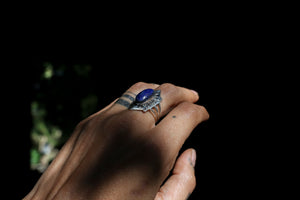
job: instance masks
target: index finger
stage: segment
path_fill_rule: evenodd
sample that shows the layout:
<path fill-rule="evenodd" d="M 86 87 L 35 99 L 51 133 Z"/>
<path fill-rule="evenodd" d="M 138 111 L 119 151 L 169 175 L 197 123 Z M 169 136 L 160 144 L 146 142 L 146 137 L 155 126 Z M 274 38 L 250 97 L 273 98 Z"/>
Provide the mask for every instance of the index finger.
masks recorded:
<path fill-rule="evenodd" d="M 200 123 L 208 119 L 209 115 L 206 109 L 202 106 L 194 104 L 190 102 L 183 102 L 179 104 L 170 112 L 165 117 L 152 131 L 153 136 L 155 140 L 159 143 L 161 148 L 163 149 L 162 153 L 166 156 L 171 156 L 171 158 L 177 155 L 182 146 L 195 127 Z"/>

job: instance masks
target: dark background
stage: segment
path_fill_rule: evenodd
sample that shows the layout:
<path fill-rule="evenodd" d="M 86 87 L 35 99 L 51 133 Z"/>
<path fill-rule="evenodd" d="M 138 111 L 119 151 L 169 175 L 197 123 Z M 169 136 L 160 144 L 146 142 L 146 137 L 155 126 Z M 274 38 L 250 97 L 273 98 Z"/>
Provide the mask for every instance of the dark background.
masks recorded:
<path fill-rule="evenodd" d="M 87 90 L 93 92 L 99 97 L 98 109 L 100 109 L 122 94 L 126 89 L 136 82 L 141 81 L 161 84 L 167 82 L 193 89 L 198 91 L 200 98 L 197 103 L 205 106 L 210 114 L 210 119 L 197 127 L 185 144 L 183 149 L 191 147 L 196 148 L 198 155 L 196 166 L 197 187 L 189 199 L 211 199 L 222 196 L 239 196 L 241 190 L 249 190 L 241 185 L 250 176 L 249 172 L 245 173 L 249 167 L 248 163 L 244 163 L 248 153 L 243 146 L 248 144 L 247 137 L 241 135 L 244 127 L 239 134 L 237 131 L 241 126 L 238 121 L 232 117 L 237 110 L 233 108 L 231 104 L 240 105 L 244 97 L 237 86 L 235 75 L 230 67 L 228 62 L 237 62 L 230 57 L 218 55 L 217 59 L 214 55 L 203 54 L 192 51 L 165 51 L 161 50 L 159 55 L 146 55 L 142 53 L 131 55 L 105 57 L 104 55 L 50 55 L 35 55 L 25 61 L 16 76 L 14 70 L 10 71 L 13 75 L 9 81 L 14 84 L 10 90 L 9 98 L 6 106 L 8 121 L 5 125 L 11 132 L 8 140 L 13 143 L 12 147 L 15 153 L 8 158 L 7 166 L 13 177 L 7 181 L 7 185 L 16 188 L 16 192 L 12 195 L 20 199 L 29 192 L 41 175 L 35 171 L 30 170 L 29 165 L 30 134 L 32 123 L 30 112 L 30 104 L 36 92 L 34 85 L 38 78 L 44 62 L 49 62 L 56 66 L 63 65 L 70 68 L 75 65 L 89 65 L 93 68 L 87 80 L 72 80 L 72 76 L 61 81 L 61 87 L 65 88 L 65 93 L 53 95 L 47 100 L 49 105 L 59 102 L 65 104 L 64 113 L 59 113 L 70 120 L 69 126 L 74 127 L 81 120 L 80 116 L 73 114 L 72 109 L 77 109 L 78 103 L 69 99 L 81 98 L 81 94 Z M 243 78 L 243 74 L 239 74 L 239 78 Z M 66 101 L 57 98 L 66 98 Z M 237 92 L 239 95 L 233 94 Z"/>
<path fill-rule="evenodd" d="M 269 50 L 275 48 L 270 32 L 265 31 L 268 24 L 261 20 L 255 24 L 247 17 L 241 19 L 238 15 L 217 15 L 213 12 L 198 21 L 192 16 L 187 20 L 175 19 L 162 21 L 153 29 L 149 26 L 140 25 L 137 31 L 132 31 L 130 22 L 120 19 L 103 29 L 104 24 L 97 24 L 103 32 L 96 32 L 88 26 L 84 28 L 84 36 L 75 32 L 80 29 L 74 21 L 71 32 L 66 32 L 64 28 L 70 21 L 65 21 L 61 27 L 46 26 L 36 30 L 30 37 L 22 35 L 23 41 L 5 50 L 11 54 L 1 70 L 2 80 L 3 122 L 3 167 L 4 184 L 9 190 L 14 187 L 14 192 L 6 192 L 14 199 L 20 199 L 28 193 L 39 178 L 39 174 L 30 170 L 29 166 L 30 132 L 32 125 L 30 110 L 30 104 L 35 95 L 34 85 L 44 62 L 49 62 L 56 66 L 64 65 L 68 68 L 77 65 L 92 65 L 92 72 L 86 81 L 69 79 L 61 80 L 62 87 L 75 99 L 85 90 L 89 90 L 97 94 L 99 102 L 98 109 L 100 109 L 122 94 L 129 86 L 139 81 L 158 83 L 168 82 L 196 90 L 200 97 L 198 104 L 204 105 L 210 114 L 210 119 L 197 127 L 182 149 L 192 147 L 197 150 L 197 160 L 196 167 L 197 187 L 189 199 L 213 199 L 227 197 L 233 199 L 256 197 L 262 191 L 266 196 L 271 170 L 264 164 L 269 160 L 270 151 L 260 151 L 267 142 L 264 128 L 260 128 L 260 123 L 266 124 L 259 118 L 265 114 L 258 108 L 269 104 L 260 95 L 269 92 L 271 83 L 265 85 L 259 84 L 272 73 L 273 68 L 265 69 L 270 66 L 270 60 L 276 60 Z M 70 126 L 78 124 L 81 118 L 64 111 L 63 115 L 71 119 Z M 76 108 L 76 103 L 63 102 L 69 112 Z M 49 103 L 58 101 L 54 94 Z M 18 39 L 18 35 L 13 39 Z"/>

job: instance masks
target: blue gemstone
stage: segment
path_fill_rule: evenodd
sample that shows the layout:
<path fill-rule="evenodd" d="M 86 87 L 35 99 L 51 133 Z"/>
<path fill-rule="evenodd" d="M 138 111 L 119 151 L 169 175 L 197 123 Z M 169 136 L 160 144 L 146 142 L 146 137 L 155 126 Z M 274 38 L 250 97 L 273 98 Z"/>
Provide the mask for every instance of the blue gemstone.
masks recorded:
<path fill-rule="evenodd" d="M 151 96 L 152 96 L 152 95 L 154 91 L 153 89 L 145 89 L 136 96 L 136 101 L 138 102 L 142 102 L 146 100 Z"/>

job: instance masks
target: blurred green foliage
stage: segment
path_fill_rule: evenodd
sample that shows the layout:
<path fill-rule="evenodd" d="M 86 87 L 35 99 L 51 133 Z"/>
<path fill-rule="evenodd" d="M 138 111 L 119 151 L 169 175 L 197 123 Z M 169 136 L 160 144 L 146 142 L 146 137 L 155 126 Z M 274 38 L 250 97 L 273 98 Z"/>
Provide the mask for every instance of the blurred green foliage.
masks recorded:
<path fill-rule="evenodd" d="M 56 66 L 48 62 L 44 62 L 36 72 L 36 78 L 33 87 L 33 96 L 31 104 L 32 128 L 31 133 L 32 147 L 30 153 L 30 157 L 31 169 L 43 172 L 51 162 L 61 147 L 72 132 L 75 126 L 78 122 L 96 111 L 98 103 L 98 98 L 92 87 L 88 86 L 92 84 L 89 78 L 92 67 L 89 65 L 74 65 L 70 66 L 62 65 Z"/>

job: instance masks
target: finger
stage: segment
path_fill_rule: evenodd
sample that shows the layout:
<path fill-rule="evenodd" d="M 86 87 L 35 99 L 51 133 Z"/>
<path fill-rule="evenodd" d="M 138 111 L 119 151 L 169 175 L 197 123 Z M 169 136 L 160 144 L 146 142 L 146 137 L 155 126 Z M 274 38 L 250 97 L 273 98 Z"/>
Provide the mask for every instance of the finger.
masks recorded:
<path fill-rule="evenodd" d="M 172 84 L 168 83 L 165 83 L 158 87 L 156 90 L 160 90 L 161 92 L 162 101 L 161 102 L 161 112 L 160 117 L 165 115 L 167 113 L 173 108 L 180 103 L 185 101 L 190 102 L 196 102 L 199 98 L 198 93 L 192 90 L 182 87 L 176 86 Z"/>
<path fill-rule="evenodd" d="M 179 87 L 169 83 L 162 84 L 162 85 L 144 83 L 140 82 L 135 84 L 124 93 L 116 102 L 111 109 L 114 113 L 122 111 L 128 111 L 129 107 L 135 99 L 135 95 L 146 89 L 151 89 L 160 90 L 162 100 L 159 107 L 156 108 L 156 112 L 151 112 L 150 110 L 146 112 L 139 111 L 131 111 L 122 114 L 126 115 L 121 117 L 123 118 L 132 119 L 127 123 L 132 123 L 138 121 L 140 126 L 146 127 L 146 129 L 154 127 L 156 122 L 159 118 L 167 113 L 174 107 L 181 102 L 186 101 L 190 102 L 194 102 L 198 100 L 198 94 L 194 91 L 187 89 L 188 88 Z"/>
<path fill-rule="evenodd" d="M 165 117 L 153 130 L 152 134 L 155 140 L 160 144 L 163 151 L 162 153 L 166 155 L 172 157 L 177 154 L 185 141 L 190 134 L 197 125 L 203 121 L 209 119 L 209 114 L 203 106 L 198 105 L 188 102 L 183 102 L 178 105 L 169 113 Z"/>
<path fill-rule="evenodd" d="M 142 91 L 149 88 L 154 89 L 158 87 L 160 85 L 151 83 L 138 82 L 131 86 L 121 97 L 117 99 L 113 105 L 111 107 L 110 112 L 113 113 L 119 112 L 125 110 L 127 110 L 133 101 L 134 101 L 137 94 Z"/>
<path fill-rule="evenodd" d="M 155 89 L 156 93 L 151 96 L 155 97 L 150 99 L 156 99 L 153 103 L 157 103 L 157 99 L 155 98 L 160 97 L 159 104 L 155 104 L 155 106 L 149 108 L 148 111 L 144 111 L 138 110 L 142 108 L 136 109 L 140 112 L 132 111 L 131 110 L 131 114 L 138 116 L 138 118 L 143 120 L 146 124 L 146 127 L 150 127 L 148 126 L 154 127 L 159 118 L 167 113 L 174 107 L 179 103 L 184 101 L 193 102 L 197 101 L 199 97 L 198 98 L 198 94 L 194 91 L 168 83 L 165 83 L 156 88 Z M 158 94 L 157 91 L 161 91 Z M 146 101 L 145 101 L 145 105 L 147 105 Z M 155 88 L 151 88 L 149 89 L 153 89 Z M 144 90 L 140 90 L 140 92 L 142 91 Z M 123 101 L 121 98 L 121 102 Z M 142 102 L 141 105 L 143 104 Z"/>
<path fill-rule="evenodd" d="M 177 160 L 175 164 L 175 166 L 171 176 L 160 189 L 155 198 L 155 200 L 186 200 L 188 197 L 193 191 L 196 185 L 196 180 L 194 172 L 194 168 L 196 159 L 196 153 L 194 149 L 188 149 L 181 154 Z"/>

